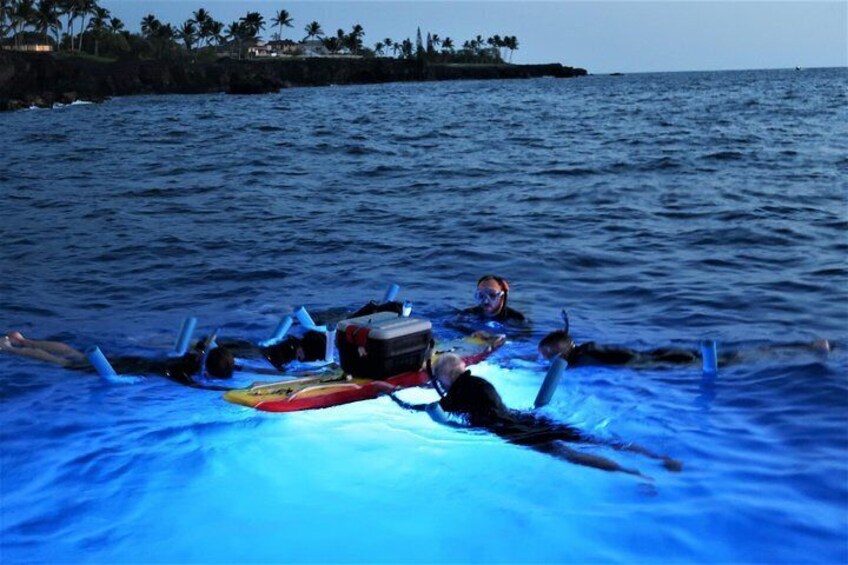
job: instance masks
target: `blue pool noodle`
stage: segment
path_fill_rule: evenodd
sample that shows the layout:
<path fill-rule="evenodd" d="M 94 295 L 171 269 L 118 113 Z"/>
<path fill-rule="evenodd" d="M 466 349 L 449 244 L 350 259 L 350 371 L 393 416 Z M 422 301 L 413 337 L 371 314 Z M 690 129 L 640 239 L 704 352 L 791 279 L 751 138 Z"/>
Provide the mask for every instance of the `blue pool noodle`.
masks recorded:
<path fill-rule="evenodd" d="M 193 317 L 186 317 L 183 323 L 178 337 L 173 350 L 170 356 L 179 357 L 185 355 L 191 339 L 197 324 L 197 318 Z"/>
<path fill-rule="evenodd" d="M 402 312 L 402 316 L 404 317 L 408 317 L 411 315 L 413 308 L 413 303 L 409 301 L 405 301 L 403 305 Z"/>
<path fill-rule="evenodd" d="M 535 408 L 541 408 L 549 403 L 565 371 L 568 366 L 568 362 L 563 358 L 558 355 L 553 361 L 547 373 L 534 403 Z"/>
<path fill-rule="evenodd" d="M 387 290 L 384 296 L 383 303 L 386 303 L 394 301 L 400 289 L 399 285 L 393 283 Z"/>
<path fill-rule="evenodd" d="M 325 354 L 325 361 L 330 364 L 333 360 L 333 358 L 335 345 L 336 329 L 330 329 L 325 332 L 326 337 Z"/>
<path fill-rule="evenodd" d="M 717 342 L 714 340 L 704 340 L 701 344 L 702 357 L 703 361 L 703 376 L 709 378 L 713 378 L 717 376 L 718 369 L 717 352 Z"/>
<path fill-rule="evenodd" d="M 309 330 L 316 331 L 325 331 L 327 330 L 326 326 L 317 326 L 304 306 L 301 306 L 294 312 L 295 316 L 302 326 Z"/>
<path fill-rule="evenodd" d="M 281 319 L 272 336 L 268 341 L 275 342 L 279 341 L 284 338 L 288 331 L 291 327 L 293 323 L 293 318 L 290 316 L 286 316 Z"/>
<path fill-rule="evenodd" d="M 107 380 L 112 380 L 119 376 L 99 348 L 98 346 L 90 346 L 85 352 L 86 357 L 101 377 Z"/>

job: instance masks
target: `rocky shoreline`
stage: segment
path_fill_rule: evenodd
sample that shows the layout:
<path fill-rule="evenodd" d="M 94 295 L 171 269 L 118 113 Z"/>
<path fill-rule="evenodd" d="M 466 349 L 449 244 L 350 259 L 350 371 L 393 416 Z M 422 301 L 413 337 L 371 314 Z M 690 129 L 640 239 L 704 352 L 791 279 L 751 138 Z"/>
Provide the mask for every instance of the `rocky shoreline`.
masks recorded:
<path fill-rule="evenodd" d="M 235 94 L 262 94 L 288 87 L 423 81 L 538 78 L 545 76 L 568 78 L 586 75 L 586 70 L 555 64 L 534 65 L 436 64 L 422 65 L 412 61 L 380 58 L 372 59 L 344 59 L 322 58 L 279 60 L 237 60 L 225 59 L 209 63 L 194 62 L 189 59 L 165 60 L 121 60 L 114 62 L 101 62 L 84 58 L 59 58 L 49 54 L 22 53 L 6 51 L 0 53 L 0 111 L 16 110 L 33 106 L 50 107 L 57 103 L 66 104 L 80 100 L 101 101 L 116 96 L 164 93 L 189 94 L 223 92 Z"/>

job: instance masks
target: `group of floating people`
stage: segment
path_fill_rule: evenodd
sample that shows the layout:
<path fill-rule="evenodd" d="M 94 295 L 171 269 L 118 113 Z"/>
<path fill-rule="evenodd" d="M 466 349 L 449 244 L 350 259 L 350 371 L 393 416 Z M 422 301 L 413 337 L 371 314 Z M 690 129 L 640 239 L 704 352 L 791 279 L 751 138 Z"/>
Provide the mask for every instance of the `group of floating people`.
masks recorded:
<path fill-rule="evenodd" d="M 432 386 L 440 395 L 438 402 L 416 405 L 401 400 L 393 391 L 389 391 L 393 401 L 404 409 L 425 412 L 442 424 L 486 430 L 510 442 L 575 463 L 607 471 L 618 471 L 647 478 L 637 470 L 623 467 L 611 459 L 575 450 L 568 444 L 597 444 L 659 460 L 669 471 L 681 471 L 682 464 L 671 457 L 660 455 L 633 443 L 595 437 L 572 426 L 555 421 L 534 411 L 513 410 L 507 407 L 491 382 L 472 374 L 459 355 L 444 352 L 429 368 Z M 293 335 L 256 344 L 246 341 L 217 341 L 217 332 L 197 342 L 195 348 L 174 358 L 160 359 L 127 356 L 112 359 L 109 368 L 121 374 L 163 375 L 184 385 L 215 390 L 228 390 L 234 387 L 223 384 L 242 368 L 238 359 L 261 357 L 272 366 L 263 368 L 252 365 L 245 369 L 252 374 L 277 375 L 295 361 L 308 362 L 332 359 L 332 347 L 327 334 L 311 322 L 300 338 Z M 701 349 L 663 348 L 640 350 L 591 342 L 576 344 L 571 336 L 567 314 L 563 310 L 563 326 L 543 337 L 536 348 L 541 358 L 570 367 L 593 365 L 620 366 L 664 366 L 703 363 L 705 370 L 740 359 L 738 352 L 716 356 L 715 345 Z M 473 321 L 504 330 L 526 330 L 530 320 L 509 305 L 510 282 L 496 275 L 485 275 L 478 280 L 474 294 L 475 305 L 460 312 L 452 324 L 466 331 L 473 330 Z M 58 365 L 75 370 L 89 370 L 98 363 L 99 350 L 85 353 L 63 342 L 30 340 L 17 331 L 11 331 L 0 340 L 0 351 Z M 409 305 L 398 302 L 388 294 L 382 303 L 370 302 L 358 310 L 342 317 L 353 318 L 387 311 L 407 316 Z M 826 356 L 832 347 L 826 339 L 814 342 L 779 346 L 788 350 L 807 349 Z"/>

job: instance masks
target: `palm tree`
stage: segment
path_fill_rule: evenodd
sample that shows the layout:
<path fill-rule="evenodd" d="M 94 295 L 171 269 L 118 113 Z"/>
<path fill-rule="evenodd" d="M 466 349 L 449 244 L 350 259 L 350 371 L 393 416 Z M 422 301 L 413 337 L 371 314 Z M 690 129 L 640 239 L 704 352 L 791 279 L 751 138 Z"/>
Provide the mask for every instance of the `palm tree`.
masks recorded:
<path fill-rule="evenodd" d="M 96 7 L 95 12 L 87 27 L 92 33 L 91 34 L 95 40 L 95 56 L 99 56 L 99 42 L 107 27 L 107 23 L 109 16 L 109 12 L 107 9 L 100 7 Z"/>
<path fill-rule="evenodd" d="M 518 50 L 519 44 L 516 36 L 508 36 L 504 38 L 505 47 L 510 51 L 509 63 L 511 63 L 513 54 L 515 50 Z"/>
<path fill-rule="evenodd" d="M 288 27 L 293 28 L 292 24 L 293 20 L 290 14 L 285 10 L 279 10 L 276 14 L 272 21 L 273 25 L 277 26 L 279 29 L 277 36 L 278 41 L 282 39 L 282 27 Z"/>
<path fill-rule="evenodd" d="M 161 22 L 152 14 L 149 14 L 143 18 L 141 22 L 141 29 L 142 33 L 146 38 L 150 38 L 158 33 L 159 30 L 162 26 Z"/>
<path fill-rule="evenodd" d="M 34 19 L 35 10 L 33 0 L 19 0 L 17 4 L 12 4 L 12 10 L 10 14 L 10 26 L 12 30 L 16 45 L 20 45 L 20 37 L 23 31 Z"/>
<path fill-rule="evenodd" d="M 95 0 L 76 0 L 74 4 L 75 15 L 81 17 L 81 22 L 78 37 L 78 43 L 77 50 L 80 51 L 82 50 L 83 35 L 86 29 L 86 17 L 90 15 L 95 15 L 98 7 Z"/>
<path fill-rule="evenodd" d="M 0 0 L 0 39 L 5 38 L 10 28 L 7 23 L 8 19 L 8 13 L 10 12 L 11 8 L 9 0 Z"/>
<path fill-rule="evenodd" d="M 124 31 L 125 27 L 124 23 L 119 18 L 113 17 L 109 19 L 109 30 L 111 33 L 118 34 Z"/>
<path fill-rule="evenodd" d="M 76 18 L 76 14 L 74 9 L 76 0 L 58 0 L 58 8 L 62 15 L 66 16 L 66 26 L 65 24 L 66 33 L 63 39 L 63 44 L 65 38 L 70 38 L 70 47 L 73 51 L 73 23 Z"/>
<path fill-rule="evenodd" d="M 221 45 L 224 41 L 224 23 L 214 20 L 210 18 L 210 20 L 207 25 L 209 29 L 209 38 L 215 41 L 217 45 Z"/>
<path fill-rule="evenodd" d="M 62 27 L 56 11 L 56 4 L 55 0 L 39 0 L 34 16 L 36 27 L 40 30 L 46 42 L 49 36 L 48 29 L 55 29 L 56 41 L 58 47 L 58 30 Z"/>
<path fill-rule="evenodd" d="M 307 41 L 313 38 L 318 38 L 324 36 L 324 33 L 320 25 L 316 20 L 306 25 L 305 29 L 306 35 L 303 41 Z"/>
<path fill-rule="evenodd" d="M 453 40 L 449 37 L 445 37 L 442 41 L 442 53 L 454 53 L 454 45 Z"/>
<path fill-rule="evenodd" d="M 408 38 L 403 40 L 401 47 L 401 51 L 404 58 L 411 59 L 413 55 L 413 49 L 414 47 L 412 41 Z"/>
<path fill-rule="evenodd" d="M 263 30 L 265 26 L 264 17 L 258 12 L 248 12 L 244 17 L 240 18 L 244 33 L 249 39 L 254 39 L 258 36 L 259 32 Z"/>
<path fill-rule="evenodd" d="M 384 54 L 384 48 L 385 46 L 383 42 L 377 41 L 374 46 L 374 51 L 375 55 L 379 56 L 383 56 Z"/>
<path fill-rule="evenodd" d="M 191 52 L 194 43 L 197 36 L 197 32 L 196 21 L 189 19 L 183 23 L 178 31 L 178 35 L 185 44 L 187 51 Z"/>
<path fill-rule="evenodd" d="M 238 45 L 238 58 L 241 59 L 241 48 L 244 35 L 245 37 L 243 26 L 240 22 L 234 21 L 225 30 L 227 40 L 234 42 Z"/>
<path fill-rule="evenodd" d="M 362 50 L 363 43 L 363 38 L 365 34 L 364 30 L 362 26 L 358 24 L 355 24 L 351 32 L 348 37 L 348 41 L 351 52 L 355 54 Z"/>
<path fill-rule="evenodd" d="M 334 54 L 341 50 L 342 46 L 342 40 L 337 36 L 333 36 L 322 39 L 322 43 L 327 50 L 331 53 Z"/>
<path fill-rule="evenodd" d="M 203 8 L 201 8 L 194 12 L 193 13 L 193 21 L 197 26 L 195 34 L 198 44 L 208 38 L 208 28 L 210 17 L 208 11 Z"/>

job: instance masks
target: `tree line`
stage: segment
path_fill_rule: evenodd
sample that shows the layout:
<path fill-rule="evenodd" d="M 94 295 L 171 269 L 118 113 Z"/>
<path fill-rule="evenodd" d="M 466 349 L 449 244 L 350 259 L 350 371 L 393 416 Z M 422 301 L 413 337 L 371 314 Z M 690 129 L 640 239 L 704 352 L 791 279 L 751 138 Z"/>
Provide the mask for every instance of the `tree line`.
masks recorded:
<path fill-rule="evenodd" d="M 458 45 L 452 38 L 428 32 L 424 40 L 419 28 L 414 41 L 409 38 L 398 40 L 386 37 L 370 47 L 365 44 L 365 31 L 361 25 L 355 24 L 349 32 L 339 28 L 335 34 L 326 33 L 317 21 L 308 22 L 304 28 L 304 35 L 299 41 L 283 38 L 284 28 L 294 28 L 294 20 L 287 10 L 277 10 L 269 23 L 260 12 L 249 11 L 242 17 L 228 24 L 218 21 L 204 8 L 194 11 L 191 18 L 176 26 L 161 22 L 154 14 L 149 14 L 140 21 L 140 34 L 129 32 L 123 22 L 93 0 L 0 0 L 0 45 L 19 47 L 35 43 L 50 43 L 56 50 L 114 57 L 130 56 L 156 58 L 202 54 L 214 56 L 222 52 L 241 58 L 247 46 L 255 43 L 269 24 L 275 31 L 272 35 L 272 47 L 287 44 L 289 52 L 305 53 L 319 45 L 332 55 L 344 54 L 365 57 L 391 57 L 426 62 L 499 63 L 510 61 L 519 44 L 516 37 L 495 35 L 484 39 L 480 34 Z"/>

